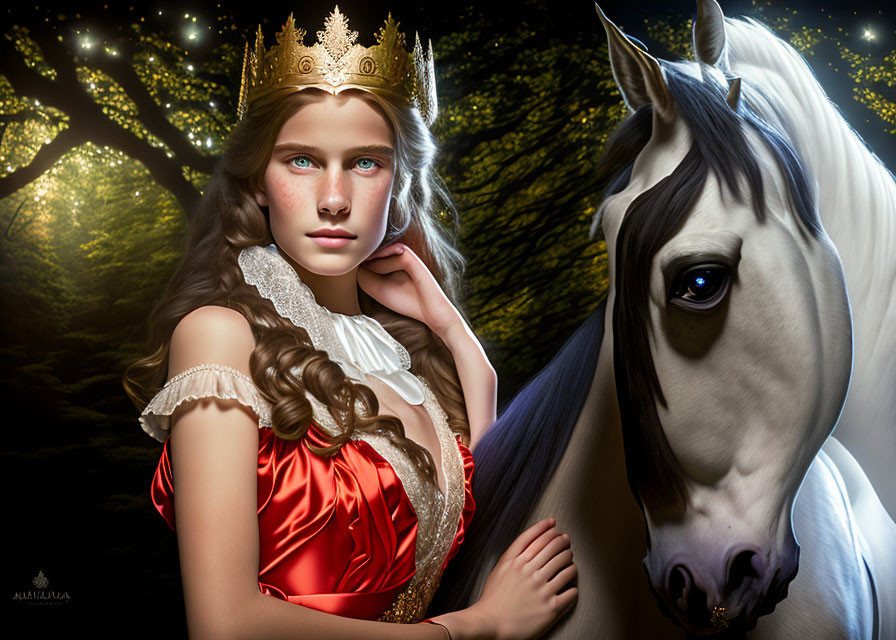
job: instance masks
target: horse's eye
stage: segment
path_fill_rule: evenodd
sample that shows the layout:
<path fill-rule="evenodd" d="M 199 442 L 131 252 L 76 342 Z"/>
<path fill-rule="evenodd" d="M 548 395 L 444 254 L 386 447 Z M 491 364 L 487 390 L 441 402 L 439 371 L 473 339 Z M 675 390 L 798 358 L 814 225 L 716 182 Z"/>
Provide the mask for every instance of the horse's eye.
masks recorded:
<path fill-rule="evenodd" d="M 722 300 L 727 292 L 730 280 L 727 267 L 719 265 L 703 265 L 682 270 L 676 277 L 672 284 L 669 302 L 687 310 L 704 311 L 710 310 Z"/>

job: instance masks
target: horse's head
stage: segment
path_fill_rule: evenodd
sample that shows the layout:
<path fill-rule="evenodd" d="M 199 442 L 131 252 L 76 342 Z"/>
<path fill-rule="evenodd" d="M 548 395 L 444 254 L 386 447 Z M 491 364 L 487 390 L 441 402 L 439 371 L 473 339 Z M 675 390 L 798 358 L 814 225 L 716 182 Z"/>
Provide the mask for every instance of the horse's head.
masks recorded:
<path fill-rule="evenodd" d="M 629 482 L 647 520 L 648 550 L 644 563 L 652 589 L 674 618 L 693 633 L 712 633 L 731 624 L 752 628 L 758 616 L 772 611 L 797 573 L 799 550 L 790 519 L 795 496 L 813 458 L 835 425 L 848 387 L 852 352 L 851 318 L 839 256 L 820 225 L 815 206 L 815 187 L 786 138 L 758 117 L 750 106 L 752 88 L 727 75 L 717 63 L 724 58 L 724 17 L 713 0 L 702 1 L 694 31 L 697 63 L 673 63 L 656 60 L 636 45 L 598 11 L 608 34 L 610 60 L 616 81 L 628 106 L 634 111 L 609 140 L 604 159 L 617 170 L 594 224 L 602 229 L 609 253 L 615 372 Z"/>

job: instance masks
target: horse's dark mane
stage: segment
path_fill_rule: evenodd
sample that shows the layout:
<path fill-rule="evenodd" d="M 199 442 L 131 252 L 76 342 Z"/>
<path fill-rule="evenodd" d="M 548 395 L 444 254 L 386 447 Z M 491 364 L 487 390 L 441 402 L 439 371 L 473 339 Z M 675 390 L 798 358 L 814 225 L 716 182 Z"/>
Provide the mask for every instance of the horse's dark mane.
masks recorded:
<path fill-rule="evenodd" d="M 472 592 L 479 567 L 498 558 L 489 557 L 497 550 L 503 551 L 525 525 L 529 512 L 559 463 L 581 411 L 595 371 L 603 334 L 606 305 L 605 299 L 585 320 L 546 367 L 527 383 L 481 439 L 474 449 L 475 475 L 472 489 L 477 508 L 471 527 L 465 534 L 462 546 L 443 576 L 440 589 L 429 610 L 431 615 L 464 607 Z"/>
<path fill-rule="evenodd" d="M 614 365 L 625 443 L 626 465 L 632 490 L 640 505 L 642 492 L 655 498 L 686 498 L 679 468 L 656 416 L 655 400 L 665 403 L 656 375 L 649 346 L 647 286 L 652 256 L 686 221 L 711 169 L 737 198 L 741 197 L 738 178 L 744 175 L 759 220 L 765 217 L 762 177 L 755 155 L 745 137 L 744 126 L 752 128 L 770 149 L 784 177 L 796 214 L 810 234 L 817 235 L 820 227 L 812 193 L 796 153 L 785 139 L 743 105 L 739 114 L 728 108 L 723 87 L 698 81 L 665 64 L 670 91 L 695 141 L 690 151 L 674 172 L 632 201 L 617 238 L 616 300 L 614 306 Z M 526 525 L 526 520 L 564 453 L 592 382 L 604 329 L 605 300 L 575 332 L 552 361 L 524 387 L 476 446 L 473 494 L 478 508 L 460 550 L 441 579 L 442 585 L 427 612 L 430 616 L 468 606 L 481 567 L 490 566 Z M 626 188 L 635 159 L 652 136 L 652 108 L 647 104 L 626 119 L 610 137 L 605 148 L 596 182 L 606 186 L 604 198 Z"/>

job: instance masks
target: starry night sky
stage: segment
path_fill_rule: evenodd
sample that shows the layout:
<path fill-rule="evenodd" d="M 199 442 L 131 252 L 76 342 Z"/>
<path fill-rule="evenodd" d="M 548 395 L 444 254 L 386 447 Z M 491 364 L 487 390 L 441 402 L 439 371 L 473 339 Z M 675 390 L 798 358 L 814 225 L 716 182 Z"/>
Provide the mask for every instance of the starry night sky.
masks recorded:
<path fill-rule="evenodd" d="M 68 14 L 80 13 L 84 22 L 97 29 L 110 28 L 139 16 L 171 26 L 183 12 L 198 17 L 200 24 L 213 25 L 217 17 L 223 14 L 232 15 L 248 35 L 257 23 L 273 23 L 279 26 L 291 11 L 295 14 L 297 23 L 310 32 L 317 29 L 334 5 L 328 2 L 295 3 L 278 1 L 259 3 L 230 1 L 218 3 L 204 2 L 105 3 L 99 2 L 77 3 L 47 2 L 23 3 L 6 9 L 0 17 L 0 27 L 15 23 L 23 16 Z M 374 32 L 390 10 L 406 31 L 418 30 L 422 36 L 434 38 L 456 30 L 465 11 L 472 7 L 494 19 L 496 32 L 525 19 L 535 2 L 520 2 L 512 12 L 497 3 L 446 0 L 442 2 L 421 3 L 404 0 L 341 0 L 338 4 L 362 36 Z M 866 26 L 871 26 L 878 36 L 877 46 L 884 47 L 896 40 L 896 22 L 885 14 L 885 2 L 837 1 L 810 2 L 767 0 L 765 4 L 796 10 L 801 23 L 824 28 L 841 25 L 850 31 L 850 37 L 857 41 Z M 604 0 L 600 4 L 605 13 L 618 24 L 632 30 L 646 19 L 657 17 L 689 16 L 695 13 L 696 2 L 685 0 L 655 1 L 634 3 L 620 0 Z M 588 0 L 564 0 L 540 4 L 551 6 L 553 19 L 544 29 L 558 28 L 592 30 L 601 36 L 593 4 Z M 720 2 L 727 17 L 735 17 L 754 13 L 754 3 L 748 0 Z M 210 37 L 194 44 L 195 49 L 215 44 L 214 29 L 209 29 Z"/>
<path fill-rule="evenodd" d="M 211 24 L 222 13 L 233 15 L 251 31 L 256 23 L 269 21 L 281 25 L 290 11 L 310 32 L 332 9 L 333 3 L 316 1 L 301 3 L 276 1 L 261 3 L 242 2 L 126 3 L 81 2 L 74 6 L 70 3 L 38 1 L 5 8 L 2 22 L 15 23 L 19 16 L 67 14 L 79 13 L 94 26 L 113 25 L 133 16 L 156 16 L 162 10 L 163 20 L 169 21 L 176 15 L 187 13 Z M 527 5 L 536 3 L 522 1 L 512 12 L 496 3 L 449 0 L 427 3 L 404 0 L 341 0 L 337 3 L 351 21 L 351 25 L 363 34 L 376 29 L 389 11 L 409 30 L 419 30 L 421 34 L 435 37 L 455 30 L 461 16 L 469 6 L 493 17 L 497 29 L 526 17 Z M 871 25 L 880 35 L 882 45 L 896 36 L 894 19 L 886 16 L 885 2 L 840 0 L 815 2 L 767 0 L 766 4 L 796 10 L 803 23 L 821 26 L 843 25 L 858 35 L 859 29 Z M 695 13 L 696 2 L 686 0 L 654 1 L 635 3 L 617 0 L 603 0 L 599 5 L 617 24 L 628 25 L 656 16 L 689 15 Z M 551 6 L 556 23 L 544 26 L 577 25 L 584 30 L 599 26 L 590 0 L 561 0 L 542 4 Z M 733 17 L 752 14 L 754 5 L 750 0 L 720 2 L 726 16 Z"/>

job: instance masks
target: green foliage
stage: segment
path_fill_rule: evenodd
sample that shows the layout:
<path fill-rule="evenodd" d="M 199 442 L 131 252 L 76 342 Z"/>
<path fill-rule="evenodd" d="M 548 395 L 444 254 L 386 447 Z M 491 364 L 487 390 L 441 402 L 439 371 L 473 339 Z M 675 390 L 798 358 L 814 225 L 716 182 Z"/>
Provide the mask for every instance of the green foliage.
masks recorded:
<path fill-rule="evenodd" d="M 51 67 L 46 61 L 42 55 L 38 46 L 29 36 L 29 28 L 18 25 L 13 25 L 6 37 L 12 41 L 16 49 L 28 67 L 36 71 L 45 77 L 52 79 L 56 79 L 56 70 Z"/>
<path fill-rule="evenodd" d="M 646 32 L 649 38 L 662 44 L 670 56 L 660 56 L 670 60 L 676 58 L 688 60 L 695 60 L 692 41 L 693 19 L 684 20 L 683 17 L 672 20 L 665 18 L 656 18 L 649 21 L 645 19 Z"/>
<path fill-rule="evenodd" d="M 581 43 L 546 35 L 525 21 L 512 30 L 494 33 L 474 16 L 456 32 L 435 43 L 443 75 L 440 79 L 443 107 L 435 130 L 445 143 L 441 170 L 454 195 L 460 216 L 461 250 L 467 258 L 468 307 L 476 332 L 486 343 L 506 393 L 511 391 L 543 364 L 606 292 L 605 248 L 587 237 L 591 219 L 602 187 L 594 178 L 603 140 L 625 113 L 615 88 L 602 41 L 592 37 Z"/>

